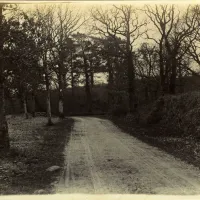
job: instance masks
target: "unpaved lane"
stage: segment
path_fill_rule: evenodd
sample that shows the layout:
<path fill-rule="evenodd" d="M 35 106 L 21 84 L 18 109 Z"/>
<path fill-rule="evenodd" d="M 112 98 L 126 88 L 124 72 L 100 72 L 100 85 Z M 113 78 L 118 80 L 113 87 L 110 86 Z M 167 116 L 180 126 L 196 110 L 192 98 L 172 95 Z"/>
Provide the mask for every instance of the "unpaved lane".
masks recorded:
<path fill-rule="evenodd" d="M 57 193 L 94 193 L 98 194 L 119 193 L 134 193 L 157 194 L 200 194 L 200 171 L 194 167 L 174 158 L 174 157 L 153 147 L 152 147 L 125 133 L 113 125 L 110 121 L 92 117 L 74 117 L 75 121 L 74 127 L 71 134 L 71 139 L 67 146 L 64 154 L 65 158 L 65 169 L 60 181 L 56 188 Z"/>

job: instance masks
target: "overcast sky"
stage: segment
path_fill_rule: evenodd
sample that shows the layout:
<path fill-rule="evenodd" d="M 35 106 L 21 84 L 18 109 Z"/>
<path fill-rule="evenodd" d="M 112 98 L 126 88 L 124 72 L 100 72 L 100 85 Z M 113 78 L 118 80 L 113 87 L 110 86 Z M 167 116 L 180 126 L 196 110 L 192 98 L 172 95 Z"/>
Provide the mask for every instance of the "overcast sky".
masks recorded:
<path fill-rule="evenodd" d="M 140 8 L 147 4 L 151 4 L 153 7 L 153 5 L 162 3 L 163 4 L 170 4 L 175 3 L 178 9 L 178 10 L 182 12 L 187 8 L 188 4 L 195 3 L 200 3 L 200 1 L 190 1 L 186 0 L 178 1 L 162 1 L 159 0 L 155 1 L 110 1 L 89 1 L 85 2 L 77 1 L 70 2 L 70 4 L 73 8 L 75 10 L 79 10 L 85 13 L 87 13 L 90 9 L 91 8 L 95 6 L 100 6 L 106 9 L 109 9 L 107 8 L 112 7 L 113 4 L 131 4 L 135 6 L 133 7 L 137 7 Z M 26 4 L 20 4 L 20 7 L 27 11 L 28 13 L 28 10 L 32 10 L 38 4 L 42 6 L 44 3 L 45 2 L 30 2 L 30 0 L 28 4 L 26 0 Z M 103 77 L 103 75 L 99 75 L 101 76 L 94 81 L 101 82 L 105 82 L 106 78 L 107 77 Z M 140 43 L 146 41 L 146 40 L 142 38 L 138 40 L 137 41 L 135 45 L 136 46 L 140 45 Z M 145 17 L 145 13 L 141 11 L 139 14 L 140 19 Z M 156 33 L 155 32 L 154 37 L 160 37 L 160 35 Z M 153 25 L 148 24 L 148 26 L 152 26 L 152 29 L 156 30 Z M 49 3 L 45 3 L 46 4 L 52 4 L 52 2 L 47 2 Z M 80 32 L 84 32 L 83 28 Z"/>
<path fill-rule="evenodd" d="M 188 4 L 192 2 L 193 3 L 198 1 L 189 1 L 191 2 L 185 0 L 179 1 L 160 1 L 156 0 L 158 1 L 69 1 L 71 6 L 73 7 L 73 10 L 77 10 L 76 9 L 85 14 L 89 14 L 89 10 L 93 7 L 102 7 L 103 9 L 107 9 L 111 8 L 113 4 L 132 4 L 134 7 L 139 8 L 143 8 L 143 6 L 147 4 L 151 4 L 152 6 L 159 3 L 166 3 L 170 4 L 175 3 L 179 11 L 182 12 L 187 8 Z M 54 3 L 50 2 L 47 2 L 45 3 L 41 1 L 39 3 L 35 2 L 33 3 L 29 3 L 31 2 L 30 0 L 28 4 L 20 4 L 20 7 L 27 11 L 28 13 L 28 10 L 32 10 L 36 5 L 42 6 L 45 4 L 50 5 Z M 138 11 L 139 15 L 139 19 L 142 20 L 146 17 L 145 13 L 141 11 Z M 152 23 L 150 23 L 147 25 L 152 27 L 150 28 L 155 28 L 150 24 Z M 85 32 L 82 30 L 80 30 L 80 32 Z M 199 2 L 200 4 L 200 1 L 197 2 Z"/>

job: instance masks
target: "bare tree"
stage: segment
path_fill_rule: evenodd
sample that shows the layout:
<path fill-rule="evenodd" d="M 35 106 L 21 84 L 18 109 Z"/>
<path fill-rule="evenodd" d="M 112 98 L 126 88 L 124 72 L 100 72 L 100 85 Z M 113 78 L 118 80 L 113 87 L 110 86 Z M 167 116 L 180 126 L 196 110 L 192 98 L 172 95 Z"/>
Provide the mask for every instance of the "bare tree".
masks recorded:
<path fill-rule="evenodd" d="M 91 68 L 89 60 L 89 54 L 91 54 L 91 50 L 92 44 L 89 38 L 84 34 L 79 33 L 75 35 L 74 34 L 74 38 L 76 38 L 77 44 L 79 46 L 78 50 L 79 49 L 77 53 L 79 57 L 83 60 L 83 72 L 85 79 L 85 89 L 87 105 L 87 110 L 90 114 L 92 111 L 92 102 L 91 85 L 90 76 Z"/>
<path fill-rule="evenodd" d="M 53 7 L 44 7 L 42 8 L 38 7 L 35 12 L 35 15 L 37 23 L 37 30 L 38 38 L 36 38 L 37 44 L 38 44 L 38 48 L 41 48 L 41 53 L 40 57 L 43 69 L 44 76 L 45 76 L 46 96 L 46 109 L 48 121 L 47 123 L 48 125 L 52 125 L 51 103 L 50 92 L 51 82 L 52 70 L 50 70 L 54 64 L 54 59 L 53 61 L 50 55 L 51 51 L 53 47 L 53 42 L 54 38 L 52 26 L 53 26 Z"/>
<path fill-rule="evenodd" d="M 156 98 L 158 93 L 158 89 L 157 86 L 159 85 L 159 81 L 158 78 L 159 74 L 158 52 L 156 46 L 148 44 L 149 43 L 142 43 L 140 47 L 137 52 L 137 56 L 135 60 L 136 64 L 136 74 L 141 80 L 144 86 L 145 96 L 145 100 L 148 102 L 150 99 L 150 95 L 153 91 L 154 94 L 155 99 Z"/>
<path fill-rule="evenodd" d="M 168 62 L 166 65 L 166 61 L 170 61 L 170 59 L 166 57 L 165 47 L 167 47 L 169 51 L 170 44 L 169 46 L 169 36 L 172 30 L 175 18 L 175 9 L 173 5 L 172 6 L 166 5 L 156 5 L 155 8 L 151 8 L 153 7 L 147 5 L 146 8 L 145 12 L 148 17 L 155 27 L 157 28 L 158 34 L 160 34 L 160 39 L 157 40 L 147 34 L 147 38 L 153 40 L 159 47 L 159 57 L 160 77 L 161 93 L 164 94 L 168 92 L 168 81 L 169 67 Z"/>
<path fill-rule="evenodd" d="M 78 30 L 85 22 L 85 19 L 80 16 L 82 15 L 78 12 L 74 12 L 72 6 L 71 8 L 68 4 L 63 7 L 63 5 L 59 5 L 55 10 L 55 20 L 53 26 L 54 44 L 54 48 L 51 50 L 53 50 L 54 58 L 57 57 L 57 64 L 58 68 L 56 70 L 58 76 L 59 94 L 59 114 L 60 118 L 64 118 L 64 91 L 65 87 L 64 86 L 66 83 L 66 75 L 69 71 L 70 70 L 66 67 L 68 66 L 66 63 L 67 57 L 70 57 L 70 48 L 68 42 L 72 34 Z"/>
<path fill-rule="evenodd" d="M 120 52 L 119 45 L 120 47 L 120 48 L 124 48 L 125 44 L 120 38 L 117 38 L 113 39 L 113 37 L 108 37 L 104 38 L 99 38 L 99 49 L 98 53 L 101 57 L 101 65 L 100 63 L 101 68 L 101 72 L 107 73 L 107 79 L 108 83 L 107 87 L 108 93 L 108 104 L 111 109 L 113 107 L 114 99 L 114 94 L 113 94 L 116 89 L 116 85 L 117 86 L 119 82 L 122 88 L 123 87 L 121 79 L 119 78 L 121 73 L 120 72 L 120 68 L 121 60 L 125 59 L 124 58 L 124 55 Z"/>
<path fill-rule="evenodd" d="M 184 55 L 188 46 L 185 46 L 185 39 L 193 35 L 196 29 L 197 21 L 194 17 L 189 23 L 188 18 L 189 6 L 185 14 L 181 16 L 179 10 L 173 5 L 157 5 L 153 7 L 147 5 L 145 11 L 146 14 L 150 20 L 156 28 L 159 35 L 160 35 L 160 39 L 157 40 L 147 34 L 147 38 L 153 40 L 159 47 L 160 72 L 160 78 L 161 90 L 162 94 L 168 93 L 175 94 L 176 82 L 177 72 L 178 66 L 178 62 Z"/>
<path fill-rule="evenodd" d="M 129 105 L 129 112 L 131 113 L 135 111 L 137 107 L 137 101 L 135 89 L 135 67 L 133 63 L 133 46 L 136 40 L 146 31 L 141 28 L 147 23 L 145 22 L 140 22 L 138 16 L 137 11 L 133 6 L 129 5 L 124 5 L 120 6 L 113 6 L 113 8 L 109 10 L 105 10 L 97 8 L 91 11 L 91 15 L 94 21 L 94 29 L 105 36 L 108 37 L 108 36 L 114 38 L 115 40 L 118 36 L 124 39 L 126 43 L 126 48 L 124 49 L 119 46 L 120 49 L 127 61 L 127 65 L 128 83 Z"/>
<path fill-rule="evenodd" d="M 197 31 L 191 36 L 193 37 L 187 37 L 186 40 L 187 45 L 189 45 L 189 48 L 187 49 L 187 53 L 192 60 L 195 61 L 200 67 L 200 50 L 199 52 L 200 46 L 200 33 L 199 28 L 200 22 L 200 6 L 198 5 L 194 5 L 196 6 L 191 7 L 188 13 L 187 18 L 187 23 L 190 24 L 191 24 L 192 21 L 197 20 Z M 197 75 L 198 75 L 193 69 L 189 68 L 187 68 L 192 74 Z"/>

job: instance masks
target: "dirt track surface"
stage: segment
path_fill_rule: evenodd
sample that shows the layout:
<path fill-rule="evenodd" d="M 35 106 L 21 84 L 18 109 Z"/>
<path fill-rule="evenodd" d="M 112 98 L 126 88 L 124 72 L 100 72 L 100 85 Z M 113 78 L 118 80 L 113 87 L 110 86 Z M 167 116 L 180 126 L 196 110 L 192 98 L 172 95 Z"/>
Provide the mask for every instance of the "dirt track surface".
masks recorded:
<path fill-rule="evenodd" d="M 118 194 L 122 194 L 126 193 L 133 194 L 141 193 L 146 194 L 169 194 L 173 195 L 194 194 L 200 194 L 200 171 L 196 168 L 181 161 L 168 154 L 157 149 L 123 132 L 115 126 L 110 121 L 93 117 L 74 117 L 75 122 L 74 127 L 71 133 L 71 138 L 64 153 L 65 159 L 65 165 L 62 176 L 59 183 L 56 188 L 56 193 L 80 193 L 103 194 L 109 194 L 113 193 Z"/>

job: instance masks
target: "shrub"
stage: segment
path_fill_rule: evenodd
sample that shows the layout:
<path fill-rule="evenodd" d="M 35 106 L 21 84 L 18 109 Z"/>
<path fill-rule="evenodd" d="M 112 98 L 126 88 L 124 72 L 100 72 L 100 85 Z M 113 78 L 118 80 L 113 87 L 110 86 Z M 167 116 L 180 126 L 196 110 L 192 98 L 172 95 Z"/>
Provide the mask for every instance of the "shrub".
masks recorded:
<path fill-rule="evenodd" d="M 150 124 L 154 124 L 159 122 L 162 118 L 163 114 L 163 109 L 164 103 L 165 103 L 163 98 L 162 97 L 158 99 L 153 106 L 151 112 L 147 115 L 146 122 Z"/>
<path fill-rule="evenodd" d="M 200 136 L 200 92 L 190 92 L 192 93 L 187 93 L 175 96 L 176 95 L 171 95 L 165 96 L 156 101 L 153 107 L 147 117 L 146 122 L 150 124 L 155 123 L 159 124 L 166 128 L 165 132 L 163 135 L 191 137 L 199 138 Z"/>

